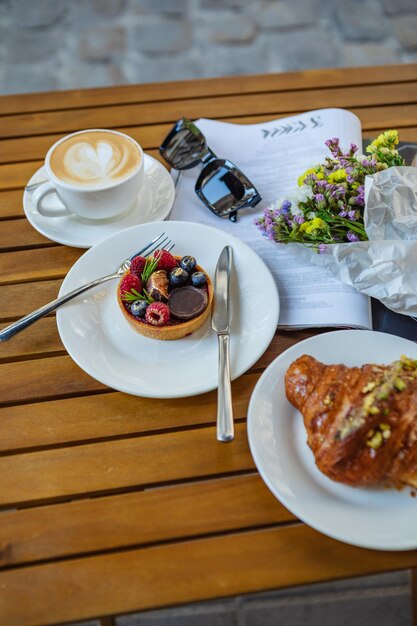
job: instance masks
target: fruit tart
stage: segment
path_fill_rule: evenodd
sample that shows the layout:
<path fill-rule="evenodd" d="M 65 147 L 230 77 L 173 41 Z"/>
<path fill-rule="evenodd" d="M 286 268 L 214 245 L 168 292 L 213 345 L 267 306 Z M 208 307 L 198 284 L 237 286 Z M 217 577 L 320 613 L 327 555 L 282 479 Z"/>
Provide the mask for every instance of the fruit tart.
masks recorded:
<path fill-rule="evenodd" d="M 210 315 L 213 299 L 213 287 L 210 277 L 191 255 L 175 256 L 162 248 L 146 258 L 139 256 L 134 258 L 129 269 L 120 280 L 117 291 L 118 303 L 125 318 L 137 332 L 149 338 L 163 340 L 174 340 L 187 336 L 201 327 Z"/>

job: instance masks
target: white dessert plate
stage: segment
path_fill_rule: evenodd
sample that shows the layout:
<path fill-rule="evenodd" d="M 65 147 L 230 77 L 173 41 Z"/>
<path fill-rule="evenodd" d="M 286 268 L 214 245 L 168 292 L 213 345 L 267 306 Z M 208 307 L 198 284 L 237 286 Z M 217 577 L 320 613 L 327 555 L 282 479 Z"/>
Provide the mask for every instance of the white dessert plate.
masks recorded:
<path fill-rule="evenodd" d="M 175 188 L 172 178 L 166 168 L 157 160 L 146 153 L 144 159 L 145 180 L 134 207 L 122 215 L 106 220 L 87 220 L 75 215 L 68 215 L 50 218 L 43 216 L 36 210 L 32 202 L 32 192 L 26 189 L 23 198 L 23 205 L 25 214 L 28 220 L 37 231 L 55 242 L 70 246 L 82 248 L 89 248 L 104 239 L 120 231 L 135 225 L 163 220 L 167 217 L 172 207 L 175 196 Z M 46 171 L 43 165 L 31 178 L 27 186 L 32 185 L 47 179 Z M 63 207 L 56 193 L 44 198 L 44 205 L 50 208 L 56 206 Z"/>
<path fill-rule="evenodd" d="M 326 535 L 352 545 L 381 550 L 405 550 L 417 548 L 417 498 L 412 497 L 410 489 L 356 488 L 332 481 L 317 469 L 313 454 L 307 444 L 307 437 L 301 414 L 286 399 L 284 383 L 285 372 L 291 363 L 303 354 L 308 354 L 327 364 L 342 363 L 349 366 L 357 366 L 372 362 L 388 364 L 404 354 L 412 358 L 417 358 L 417 346 L 414 342 L 395 336 L 378 332 L 359 330 L 343 330 L 323 334 L 303 341 L 290 348 L 274 360 L 259 379 L 251 397 L 248 415 L 248 435 L 251 452 L 261 476 L 274 495 L 296 516 L 310 526 Z"/>
<path fill-rule="evenodd" d="M 133 330 L 119 309 L 116 296 L 117 280 L 104 284 L 65 305 L 57 311 L 57 325 L 63 344 L 74 361 L 93 378 L 120 391 L 141 396 L 160 398 L 184 397 L 202 393 L 217 388 L 217 336 L 211 328 L 210 319 L 196 332 L 182 339 L 171 341 L 158 341 L 141 336 Z M 267 348 L 277 328 L 279 309 L 278 293 L 273 277 L 261 259 L 244 243 L 222 231 L 196 223 L 168 221 L 141 225 L 122 231 L 91 248 L 76 262 L 67 275 L 60 290 L 61 295 L 96 278 L 113 272 L 122 260 L 164 231 L 175 243 L 174 254 L 180 255 L 192 254 L 213 279 L 218 257 L 224 246 L 229 244 L 233 247 L 234 261 L 231 288 L 231 373 L 234 380 L 253 365 Z"/>

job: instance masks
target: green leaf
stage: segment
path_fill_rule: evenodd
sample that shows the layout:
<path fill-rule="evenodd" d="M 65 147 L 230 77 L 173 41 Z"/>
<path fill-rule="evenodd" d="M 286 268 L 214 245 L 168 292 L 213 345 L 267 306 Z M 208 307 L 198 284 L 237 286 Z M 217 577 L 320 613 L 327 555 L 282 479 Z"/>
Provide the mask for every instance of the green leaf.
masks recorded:
<path fill-rule="evenodd" d="M 143 289 L 143 294 L 138 293 L 133 287 L 129 292 L 125 292 L 122 296 L 122 300 L 123 300 L 127 302 L 132 303 L 136 301 L 141 300 L 148 302 L 149 304 L 155 301 L 145 289 Z"/>
<path fill-rule="evenodd" d="M 142 280 L 145 285 L 149 279 L 151 275 L 157 268 L 159 262 L 159 258 L 161 254 L 161 251 L 156 251 L 152 257 L 147 257 L 142 273 Z"/>

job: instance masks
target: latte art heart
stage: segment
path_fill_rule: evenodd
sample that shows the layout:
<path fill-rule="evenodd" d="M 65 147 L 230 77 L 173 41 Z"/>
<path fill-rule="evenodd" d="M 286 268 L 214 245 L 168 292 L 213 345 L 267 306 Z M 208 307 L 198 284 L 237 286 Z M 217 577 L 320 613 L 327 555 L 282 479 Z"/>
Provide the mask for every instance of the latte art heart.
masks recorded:
<path fill-rule="evenodd" d="M 91 131 L 84 133 L 76 134 L 59 144 L 52 153 L 50 160 L 50 167 L 57 178 L 64 182 L 79 186 L 100 187 L 109 185 L 122 180 L 129 176 L 136 169 L 140 162 L 141 156 L 134 142 L 127 137 L 115 133 L 100 131 Z"/>

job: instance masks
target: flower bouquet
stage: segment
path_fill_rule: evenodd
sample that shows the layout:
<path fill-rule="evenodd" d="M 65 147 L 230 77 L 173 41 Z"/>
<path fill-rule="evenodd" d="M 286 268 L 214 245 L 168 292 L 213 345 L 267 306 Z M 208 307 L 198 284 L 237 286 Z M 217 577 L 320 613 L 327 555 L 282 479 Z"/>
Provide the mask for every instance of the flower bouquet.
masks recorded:
<path fill-rule="evenodd" d="M 263 215 L 255 220 L 256 225 L 264 236 L 273 242 L 297 244 L 300 253 L 314 263 L 326 267 L 343 282 L 380 300 L 392 310 L 410 315 L 417 315 L 417 276 L 414 270 L 417 266 L 417 168 L 407 167 L 397 149 L 398 131 L 388 130 L 377 137 L 366 149 L 367 154 L 358 154 L 358 148 L 353 143 L 344 153 L 337 138 L 326 141 L 330 154 L 323 162 L 312 167 L 299 177 L 297 190 L 265 209 Z"/>

